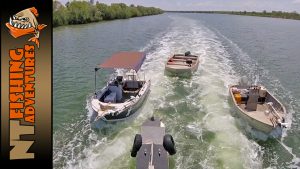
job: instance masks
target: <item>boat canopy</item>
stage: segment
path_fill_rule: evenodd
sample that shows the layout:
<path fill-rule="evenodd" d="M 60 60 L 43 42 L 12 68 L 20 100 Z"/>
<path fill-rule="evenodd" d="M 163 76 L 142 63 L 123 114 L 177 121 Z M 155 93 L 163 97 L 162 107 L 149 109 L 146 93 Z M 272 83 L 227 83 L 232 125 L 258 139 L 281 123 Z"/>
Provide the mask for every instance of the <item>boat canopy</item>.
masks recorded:
<path fill-rule="evenodd" d="M 142 64 L 146 57 L 146 55 L 142 52 L 136 52 L 134 51 L 130 52 L 126 51 L 122 51 L 114 54 L 103 63 L 99 65 L 101 69 L 102 68 L 113 68 L 128 69 L 132 69 L 136 71 L 137 72 L 140 68 Z"/>

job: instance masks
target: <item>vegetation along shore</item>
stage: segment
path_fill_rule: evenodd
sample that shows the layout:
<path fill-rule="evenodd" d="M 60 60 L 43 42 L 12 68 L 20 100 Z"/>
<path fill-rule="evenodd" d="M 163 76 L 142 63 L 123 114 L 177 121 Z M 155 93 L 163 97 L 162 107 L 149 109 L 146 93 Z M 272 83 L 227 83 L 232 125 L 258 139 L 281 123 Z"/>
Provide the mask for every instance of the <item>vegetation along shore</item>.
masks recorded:
<path fill-rule="evenodd" d="M 300 20 L 300 14 L 295 11 L 293 12 L 274 11 L 269 12 L 264 10 L 265 11 L 260 12 L 256 12 L 254 11 L 250 12 L 246 11 L 164 11 L 167 12 L 186 13 L 205 13 L 220 14 L 224 14 L 239 15 L 254 16 L 265 17 L 280 18 L 289 19 Z"/>
<path fill-rule="evenodd" d="M 113 3 L 110 5 L 98 2 L 94 5 L 88 2 L 84 1 L 76 1 L 68 2 L 64 5 L 57 1 L 53 1 L 53 26 L 55 27 L 63 25 L 82 24 L 101 21 L 104 20 L 125 19 L 135 17 L 154 15 L 163 13 L 163 10 L 153 7 L 148 7 L 131 5 L 129 6 L 123 3 Z"/>

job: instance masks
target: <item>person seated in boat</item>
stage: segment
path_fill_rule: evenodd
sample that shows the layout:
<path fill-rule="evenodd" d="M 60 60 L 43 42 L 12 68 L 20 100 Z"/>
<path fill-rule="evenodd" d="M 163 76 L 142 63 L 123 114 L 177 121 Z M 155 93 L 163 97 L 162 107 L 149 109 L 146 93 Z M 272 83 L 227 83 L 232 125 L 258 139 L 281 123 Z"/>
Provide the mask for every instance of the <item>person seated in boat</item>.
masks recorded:
<path fill-rule="evenodd" d="M 123 76 L 118 76 L 117 75 L 116 80 L 118 83 L 118 84 L 122 85 L 123 83 Z"/>
<path fill-rule="evenodd" d="M 117 83 L 119 82 L 115 81 L 109 85 L 108 90 L 108 95 L 104 97 L 104 102 L 108 103 L 109 102 L 113 103 L 117 103 L 121 102 L 123 96 L 122 95 L 122 86 Z"/>
<path fill-rule="evenodd" d="M 115 86 L 119 87 L 117 86 L 119 86 L 119 82 L 117 80 L 113 80 L 115 81 L 110 85 Z"/>

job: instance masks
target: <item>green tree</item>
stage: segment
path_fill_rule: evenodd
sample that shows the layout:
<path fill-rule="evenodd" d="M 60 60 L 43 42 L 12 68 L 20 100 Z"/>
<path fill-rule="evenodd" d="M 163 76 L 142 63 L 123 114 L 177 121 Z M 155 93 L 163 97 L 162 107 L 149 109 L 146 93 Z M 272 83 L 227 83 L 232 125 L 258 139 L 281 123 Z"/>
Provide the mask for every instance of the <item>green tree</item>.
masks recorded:
<path fill-rule="evenodd" d="M 74 1 L 66 3 L 65 7 L 58 2 L 58 4 L 55 0 L 53 6 L 55 10 L 53 12 L 53 26 L 57 26 L 69 24 L 80 24 L 100 21 L 102 20 L 125 19 L 133 17 L 137 17 L 141 16 L 152 15 L 163 13 L 161 9 L 150 7 L 136 6 L 132 5 L 128 6 L 123 3 L 114 3 L 109 6 L 105 4 L 97 2 L 93 5 L 85 1 Z"/>
<path fill-rule="evenodd" d="M 68 16 L 69 16 L 67 9 L 63 6 L 59 7 L 56 11 L 53 12 L 53 25 L 54 27 L 68 24 L 68 20 L 69 20 Z"/>

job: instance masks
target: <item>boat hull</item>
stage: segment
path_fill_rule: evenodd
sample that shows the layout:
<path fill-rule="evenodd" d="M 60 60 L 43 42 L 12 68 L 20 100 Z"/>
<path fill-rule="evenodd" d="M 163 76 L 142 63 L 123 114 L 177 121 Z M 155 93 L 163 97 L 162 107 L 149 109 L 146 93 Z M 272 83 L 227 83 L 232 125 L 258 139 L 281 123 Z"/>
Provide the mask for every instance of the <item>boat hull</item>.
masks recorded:
<path fill-rule="evenodd" d="M 165 68 L 166 73 L 174 74 L 179 75 L 192 75 L 193 72 L 197 71 L 199 63 L 197 62 L 195 66 L 190 68 L 178 68 L 166 65 Z"/>
<path fill-rule="evenodd" d="M 146 91 L 144 95 L 141 96 L 141 97 L 137 103 L 136 103 L 130 107 L 127 108 L 123 111 L 119 113 L 115 113 L 117 114 L 115 116 L 114 113 L 109 114 L 104 116 L 102 119 L 102 120 L 107 121 L 113 121 L 124 120 L 137 112 L 137 111 L 143 104 L 143 103 L 146 99 L 150 91 L 149 89 L 148 91 Z"/>
<path fill-rule="evenodd" d="M 108 122 L 119 121 L 124 120 L 128 118 L 137 112 L 137 111 L 143 104 L 149 94 L 150 90 L 150 81 L 149 81 L 145 90 L 142 95 L 140 95 L 139 99 L 134 103 L 126 108 L 122 109 L 120 112 L 118 111 L 113 112 L 106 114 L 100 118 L 98 120 L 98 112 L 93 109 L 93 114 L 91 120 L 92 121 L 95 123 L 96 122 L 99 120 L 107 121 Z"/>
<path fill-rule="evenodd" d="M 182 63 L 180 62 L 184 61 L 186 56 L 182 55 L 182 56 L 180 54 L 176 54 L 174 55 L 168 59 L 168 61 L 165 65 L 165 73 L 171 75 L 188 76 L 192 75 L 192 73 L 198 70 L 199 62 L 199 57 L 195 58 L 197 59 L 194 58 L 195 61 L 190 67 L 186 65 L 182 65 Z M 169 62 L 170 59 L 174 59 L 174 57 L 178 57 L 177 56 L 185 58 L 184 59 L 176 64 L 176 61 L 173 62 Z M 174 63 L 175 64 L 170 64 L 170 63 Z M 181 63 L 181 64 L 177 64 L 180 63 Z M 188 59 L 187 57 L 186 59 Z"/>
<path fill-rule="evenodd" d="M 233 98 L 229 98 L 234 108 L 234 110 L 237 114 L 240 117 L 245 121 L 253 128 L 256 130 L 261 131 L 267 134 L 271 133 L 271 132 L 276 129 L 274 127 L 261 122 L 252 118 L 248 116 L 241 110 L 236 106 L 235 105 L 232 99 Z"/>

